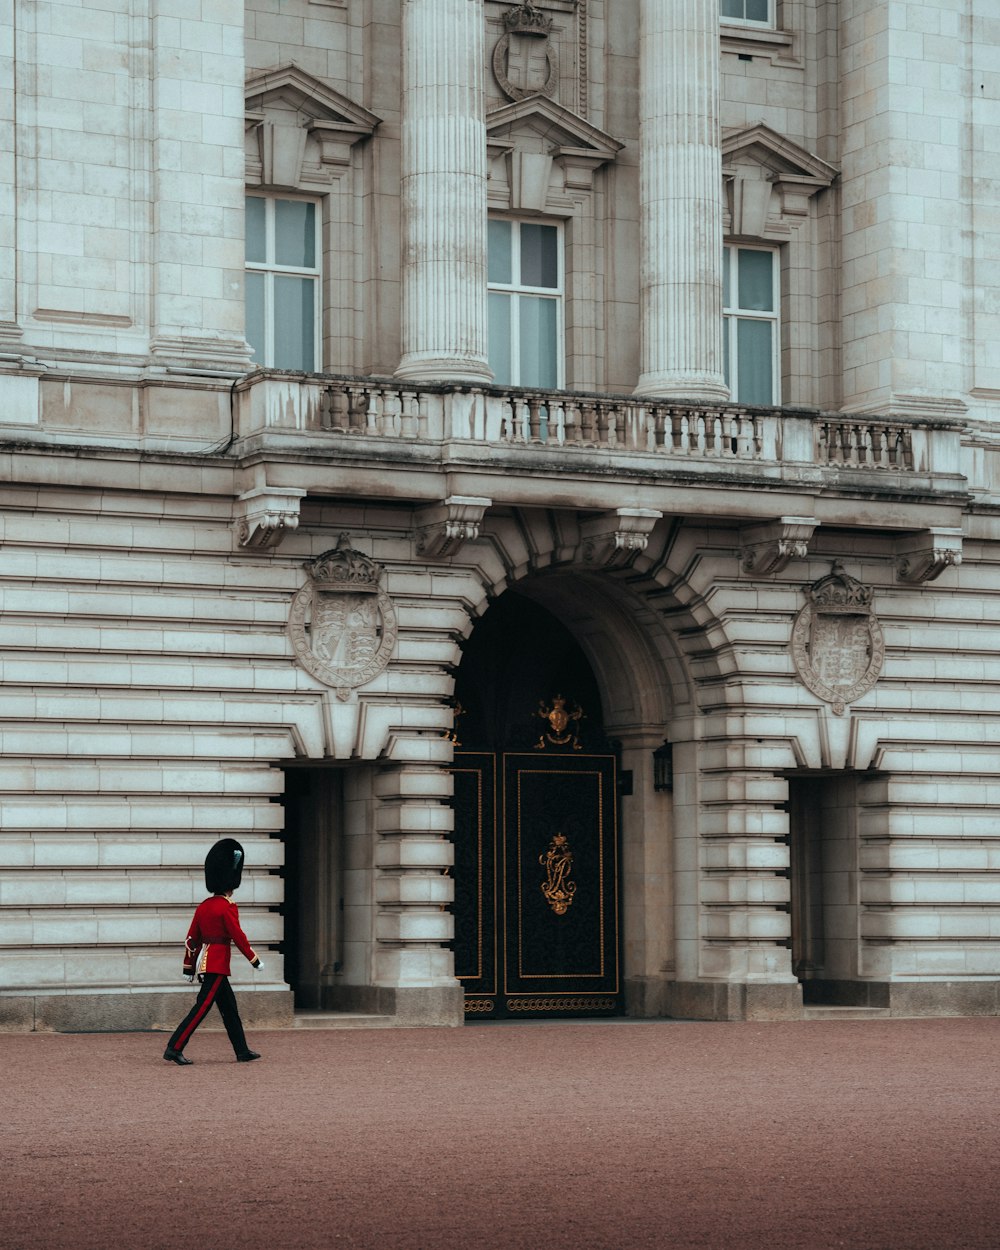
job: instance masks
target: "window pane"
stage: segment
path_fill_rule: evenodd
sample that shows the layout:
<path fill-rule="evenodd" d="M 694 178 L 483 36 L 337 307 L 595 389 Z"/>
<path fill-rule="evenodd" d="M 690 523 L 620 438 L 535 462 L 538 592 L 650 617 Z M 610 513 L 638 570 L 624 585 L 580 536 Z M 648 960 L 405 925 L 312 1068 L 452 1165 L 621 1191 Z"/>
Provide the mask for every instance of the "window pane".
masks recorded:
<path fill-rule="evenodd" d="M 495 375 L 495 382 L 499 385 L 512 385 L 511 338 L 511 328 L 510 324 L 512 296 L 490 292 L 488 298 L 489 364 Z"/>
<path fill-rule="evenodd" d="M 740 319 L 737 324 L 737 358 L 738 388 L 737 401 L 741 403 L 769 405 L 773 403 L 772 351 L 773 326 L 771 322 L 748 319 Z"/>
<path fill-rule="evenodd" d="M 744 17 L 743 6 L 743 0 L 721 0 L 720 7 L 720 14 L 723 17 L 740 18 Z"/>
<path fill-rule="evenodd" d="M 274 367 L 283 369 L 313 371 L 315 324 L 314 300 L 315 282 L 311 279 L 276 276 L 274 280 Z"/>
<path fill-rule="evenodd" d="M 746 0 L 745 7 L 745 15 L 747 19 L 755 21 L 766 22 L 768 19 L 768 0 Z"/>
<path fill-rule="evenodd" d="M 558 230 L 553 226 L 530 224 L 522 224 L 520 235 L 521 256 L 520 271 L 520 282 L 522 286 L 557 288 L 559 284 L 558 271 Z"/>
<path fill-rule="evenodd" d="M 519 298 L 519 317 L 520 375 L 518 381 L 521 386 L 555 388 L 558 384 L 557 351 L 557 304 L 555 300 L 546 298 L 523 296 Z"/>
<path fill-rule="evenodd" d="M 723 317 L 723 344 L 724 366 L 724 379 L 727 386 L 732 387 L 731 377 L 730 348 L 731 318 Z"/>
<path fill-rule="evenodd" d="M 260 365 L 265 364 L 265 275 L 258 273 L 247 273 L 245 279 L 246 329 L 246 337 L 253 350 L 253 359 Z"/>
<path fill-rule="evenodd" d="M 509 221 L 491 218 L 488 222 L 488 281 L 493 283 L 512 284 L 512 229 Z"/>
<path fill-rule="evenodd" d="M 264 263 L 266 259 L 266 242 L 265 199 L 258 197 L 246 197 L 246 220 L 245 227 L 246 249 L 246 261 Z"/>
<path fill-rule="evenodd" d="M 727 247 L 723 249 L 723 304 L 724 308 L 729 308 L 731 303 L 730 296 L 730 269 L 731 249 Z"/>
<path fill-rule="evenodd" d="M 315 204 L 297 201 L 275 200 L 275 258 L 277 264 L 306 268 L 315 267 Z"/>
<path fill-rule="evenodd" d="M 767 311 L 773 310 L 773 253 L 740 248 L 738 252 L 738 308 Z"/>

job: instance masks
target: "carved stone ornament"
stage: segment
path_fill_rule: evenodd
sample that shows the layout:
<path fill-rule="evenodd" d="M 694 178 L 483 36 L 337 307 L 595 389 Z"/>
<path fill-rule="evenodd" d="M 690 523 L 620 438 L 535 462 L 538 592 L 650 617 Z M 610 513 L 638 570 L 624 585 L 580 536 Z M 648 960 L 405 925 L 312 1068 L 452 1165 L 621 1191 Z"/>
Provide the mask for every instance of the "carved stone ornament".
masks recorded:
<path fill-rule="evenodd" d="M 806 589 L 807 602 L 794 621 L 791 645 L 794 664 L 805 687 L 830 704 L 835 715 L 842 715 L 848 705 L 867 693 L 875 684 L 883 668 L 885 651 L 882 631 L 872 609 L 873 590 L 847 575 L 839 562 L 835 562 L 831 573 Z"/>
<path fill-rule="evenodd" d="M 926 583 L 936 579 L 945 569 L 959 566 L 962 561 L 962 529 L 932 528 L 901 538 L 896 545 L 896 576 L 899 581 L 915 585 Z"/>
<path fill-rule="evenodd" d="M 804 559 L 808 553 L 808 543 L 818 523 L 812 518 L 798 517 L 783 517 L 778 520 L 744 528 L 741 534 L 741 567 L 744 572 L 758 577 L 779 574 L 794 559 Z"/>
<path fill-rule="evenodd" d="M 285 536 L 298 527 L 301 502 L 307 491 L 296 488 L 264 487 L 250 490 L 240 495 L 235 508 L 237 540 L 240 546 L 255 550 L 272 549 L 278 546 Z"/>
<path fill-rule="evenodd" d="M 553 20 L 528 1 L 503 13 L 504 33 L 495 46 L 492 61 L 495 78 L 503 93 L 511 100 L 518 100 L 537 93 L 552 98 L 557 91 L 559 74 L 557 54 L 549 39 Z"/>
<path fill-rule="evenodd" d="M 613 512 L 604 513 L 588 519 L 580 526 L 583 543 L 582 552 L 584 561 L 589 564 L 616 567 L 630 563 L 645 550 L 654 527 L 663 514 L 658 510 L 621 508 Z"/>
<path fill-rule="evenodd" d="M 484 497 L 454 496 L 447 497 L 442 503 L 417 510 L 416 519 L 417 553 L 428 558 L 442 558 L 455 555 L 465 542 L 477 539 L 485 512 L 492 505 L 492 500 Z"/>
<path fill-rule="evenodd" d="M 388 594 L 378 585 L 384 569 L 373 560 L 351 547 L 349 535 L 342 533 L 337 547 L 305 565 L 309 580 L 294 596 L 289 614 L 288 631 L 297 661 L 316 679 L 336 690 L 341 701 L 349 698 L 351 690 L 366 684 L 386 668 L 398 634 L 395 612 Z"/>

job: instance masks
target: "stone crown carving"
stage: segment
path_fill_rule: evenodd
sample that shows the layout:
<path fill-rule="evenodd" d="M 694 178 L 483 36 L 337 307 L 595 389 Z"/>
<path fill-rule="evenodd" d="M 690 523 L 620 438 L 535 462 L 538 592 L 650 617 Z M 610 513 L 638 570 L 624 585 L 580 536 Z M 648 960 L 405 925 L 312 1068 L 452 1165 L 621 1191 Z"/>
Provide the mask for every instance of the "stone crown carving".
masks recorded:
<path fill-rule="evenodd" d="M 533 4 L 527 0 L 516 8 L 509 10 L 502 15 L 502 19 L 505 30 L 508 34 L 523 34 L 544 37 L 551 33 L 553 22 L 552 18 L 547 16 Z"/>
<path fill-rule="evenodd" d="M 341 534 L 337 548 L 328 552 L 307 566 L 307 571 L 315 586 L 325 592 L 345 592 L 378 594 L 379 583 L 383 570 L 375 561 L 350 547 L 350 537 L 346 534 Z"/>

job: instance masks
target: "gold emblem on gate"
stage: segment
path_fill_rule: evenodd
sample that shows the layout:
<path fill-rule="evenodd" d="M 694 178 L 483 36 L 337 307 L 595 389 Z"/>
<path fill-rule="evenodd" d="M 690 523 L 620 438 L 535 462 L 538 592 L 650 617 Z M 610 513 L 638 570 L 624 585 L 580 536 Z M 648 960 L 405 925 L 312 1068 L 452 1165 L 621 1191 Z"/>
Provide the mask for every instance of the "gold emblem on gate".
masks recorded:
<path fill-rule="evenodd" d="M 546 870 L 547 878 L 540 887 L 545 898 L 556 915 L 564 915 L 572 903 L 577 887 L 577 883 L 569 879 L 572 870 L 573 856 L 566 838 L 562 833 L 555 833 L 547 850 L 539 858 L 539 862 Z"/>
<path fill-rule="evenodd" d="M 542 733 L 534 749 L 544 751 L 547 741 L 553 745 L 564 746 L 571 743 L 574 750 L 580 750 L 580 722 L 583 718 L 583 711 L 579 706 L 567 707 L 567 702 L 564 696 L 557 694 L 552 699 L 550 707 L 541 701 L 535 715 L 548 723 L 548 730 Z"/>

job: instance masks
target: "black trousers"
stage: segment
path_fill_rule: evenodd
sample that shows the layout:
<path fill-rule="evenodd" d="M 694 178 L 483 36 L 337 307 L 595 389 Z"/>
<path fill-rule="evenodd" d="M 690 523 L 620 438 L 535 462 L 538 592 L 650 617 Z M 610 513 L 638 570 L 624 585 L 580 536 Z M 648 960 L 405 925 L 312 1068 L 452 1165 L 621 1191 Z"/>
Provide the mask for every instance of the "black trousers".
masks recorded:
<path fill-rule="evenodd" d="M 218 1006 L 230 1041 L 237 1055 L 246 1053 L 248 1048 L 235 996 L 227 976 L 221 974 L 207 973 L 202 976 L 200 989 L 195 1004 L 176 1029 L 168 1044 L 169 1048 L 181 1052 L 197 1028 L 202 1022 L 214 1003 Z"/>

